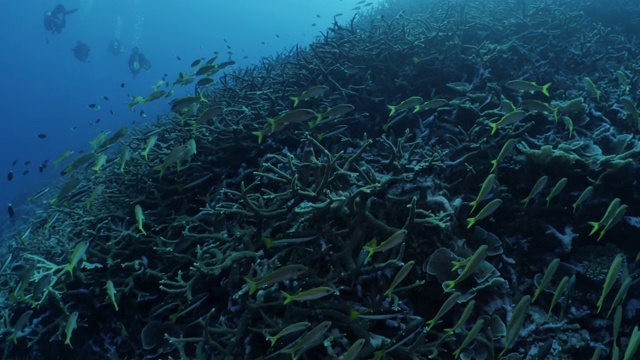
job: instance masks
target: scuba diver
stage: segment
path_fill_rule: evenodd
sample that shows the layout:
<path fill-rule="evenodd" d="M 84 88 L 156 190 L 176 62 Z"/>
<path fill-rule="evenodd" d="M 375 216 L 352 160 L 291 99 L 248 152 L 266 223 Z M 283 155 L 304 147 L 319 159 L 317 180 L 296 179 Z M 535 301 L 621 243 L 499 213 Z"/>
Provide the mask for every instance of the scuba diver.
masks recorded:
<path fill-rule="evenodd" d="M 151 64 L 144 54 L 142 54 L 137 47 L 134 47 L 131 52 L 128 62 L 128 66 L 134 78 L 143 70 L 148 70 L 151 68 Z"/>
<path fill-rule="evenodd" d="M 118 39 L 114 39 L 109 42 L 108 49 L 108 51 L 114 56 L 118 56 L 124 52 L 120 43 Z"/>
<path fill-rule="evenodd" d="M 44 13 L 44 26 L 46 30 L 51 31 L 51 33 L 61 33 L 62 29 L 66 26 L 66 15 L 72 14 L 78 10 L 78 9 L 67 10 L 62 4 L 58 4 L 52 11 L 48 11 Z"/>
<path fill-rule="evenodd" d="M 88 58 L 90 53 L 90 49 L 88 45 L 80 41 L 77 41 L 76 45 L 72 50 L 74 54 L 74 55 L 78 60 L 82 62 L 86 62 Z"/>

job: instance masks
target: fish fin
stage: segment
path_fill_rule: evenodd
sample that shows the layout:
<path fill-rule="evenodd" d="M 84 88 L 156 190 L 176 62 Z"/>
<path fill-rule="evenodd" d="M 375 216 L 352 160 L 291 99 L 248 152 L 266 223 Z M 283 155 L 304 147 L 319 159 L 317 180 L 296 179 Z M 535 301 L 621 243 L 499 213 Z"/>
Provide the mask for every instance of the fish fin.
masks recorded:
<path fill-rule="evenodd" d="M 293 102 L 293 107 L 296 107 L 297 106 L 299 102 L 299 98 L 297 97 L 290 97 L 290 98 Z"/>
<path fill-rule="evenodd" d="M 548 89 L 552 83 L 547 83 L 547 84 L 542 86 L 541 92 L 548 97 L 550 96 L 548 90 Z"/>

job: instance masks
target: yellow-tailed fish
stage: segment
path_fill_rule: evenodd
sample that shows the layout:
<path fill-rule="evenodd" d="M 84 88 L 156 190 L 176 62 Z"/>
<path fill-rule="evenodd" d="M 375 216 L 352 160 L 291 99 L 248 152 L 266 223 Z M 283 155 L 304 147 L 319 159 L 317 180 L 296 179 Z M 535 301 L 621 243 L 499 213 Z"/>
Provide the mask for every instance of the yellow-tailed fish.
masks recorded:
<path fill-rule="evenodd" d="M 137 221 L 138 227 L 142 234 L 147 235 L 146 231 L 143 228 L 143 223 L 145 218 L 141 207 L 138 203 L 134 208 L 135 217 Z"/>
<path fill-rule="evenodd" d="M 111 301 L 115 309 L 115 312 L 119 310 L 117 302 L 115 297 L 116 295 L 116 291 L 113 282 L 109 279 L 104 287 L 107 292 L 108 297 Z"/>
<path fill-rule="evenodd" d="M 491 136 L 496 132 L 498 128 L 504 127 L 518 122 L 528 115 L 528 113 L 524 111 L 520 110 L 517 110 L 505 115 L 498 121 L 494 123 L 488 123 L 491 128 Z"/>
<path fill-rule="evenodd" d="M 256 280 L 250 279 L 248 277 L 244 277 L 246 281 L 249 288 L 249 295 L 251 295 L 260 287 L 272 284 L 293 278 L 294 278 L 309 270 L 306 266 L 297 264 L 292 264 L 280 267 L 267 274 L 261 278 Z"/>
<path fill-rule="evenodd" d="M 467 278 L 476 271 L 478 267 L 484 260 L 488 254 L 488 246 L 485 244 L 483 244 L 468 258 L 463 261 L 465 267 L 456 279 L 443 282 L 443 286 L 446 292 L 454 288 L 458 284 Z"/>
<path fill-rule="evenodd" d="M 67 182 L 65 183 L 59 192 L 56 198 L 55 204 L 58 204 L 68 196 L 81 182 L 82 181 L 78 178 L 72 178 Z"/>
<path fill-rule="evenodd" d="M 427 321 L 426 326 L 427 329 L 431 329 L 442 316 L 443 316 L 455 305 L 462 294 L 459 292 L 455 292 L 449 296 L 441 306 L 436 314 L 433 319 Z"/>
<path fill-rule="evenodd" d="M 292 347 L 280 352 L 282 353 L 291 355 L 291 358 L 295 360 L 305 351 L 312 347 L 321 341 L 325 333 L 331 326 L 331 321 L 326 321 L 321 323 L 315 327 L 306 334 L 301 337 Z"/>
<path fill-rule="evenodd" d="M 106 137 L 110 132 L 111 131 L 104 131 L 100 132 L 94 139 L 89 142 L 91 145 L 94 152 L 99 149 L 100 145 L 105 141 Z"/>
<path fill-rule="evenodd" d="M 194 126 L 205 124 L 210 120 L 215 118 L 223 113 L 225 108 L 222 106 L 215 106 L 205 109 L 195 122 L 194 120 Z"/>
<path fill-rule="evenodd" d="M 392 117 L 397 111 L 404 110 L 412 108 L 414 108 L 414 112 L 418 110 L 420 105 L 424 102 L 423 98 L 422 98 L 418 96 L 413 96 L 401 102 L 400 104 L 396 105 L 387 105 L 387 107 L 391 110 L 389 116 L 390 117 Z"/>
<path fill-rule="evenodd" d="M 640 130 L 640 114 L 634 102 L 631 98 L 625 96 L 620 99 L 626 112 L 630 114 L 634 119 L 635 120 L 638 127 Z"/>
<path fill-rule="evenodd" d="M 362 248 L 368 252 L 367 259 L 372 258 L 373 254 L 379 252 L 383 252 L 392 248 L 396 246 L 401 243 L 409 231 L 402 229 L 393 234 L 386 240 L 379 245 L 377 245 L 377 241 L 375 238 L 369 243 Z"/>
<path fill-rule="evenodd" d="M 565 178 L 561 178 L 552 189 L 547 197 L 545 198 L 547 202 L 547 207 L 549 207 L 551 199 L 559 194 L 565 186 L 569 179 Z"/>
<path fill-rule="evenodd" d="M 124 168 L 126 163 L 130 156 L 130 150 L 128 146 L 124 145 L 121 152 L 119 160 L 119 170 L 122 174 L 124 172 Z"/>
<path fill-rule="evenodd" d="M 172 100 L 170 103 L 172 112 L 179 114 L 186 108 L 187 108 L 193 104 L 202 102 L 206 103 L 208 102 L 204 96 L 204 92 L 202 92 L 197 96 L 188 96 Z"/>
<path fill-rule="evenodd" d="M 321 95 L 329 89 L 327 86 L 322 85 L 318 85 L 312 87 L 305 91 L 303 93 L 296 97 L 290 97 L 290 99 L 294 102 L 292 107 L 296 107 L 298 105 L 299 101 L 317 97 L 321 96 Z"/>
<path fill-rule="evenodd" d="M 617 279 L 625 257 L 621 254 L 617 254 L 611 264 L 607 274 L 606 279 L 603 285 L 603 288 L 601 296 L 597 304 L 598 309 L 596 313 L 600 313 L 606 296 L 609 293 Z"/>
<path fill-rule="evenodd" d="M 630 360 L 634 359 L 634 356 L 637 351 L 637 350 L 640 345 L 640 329 L 636 326 L 635 326 L 630 337 L 624 356 L 623 360 Z"/>
<path fill-rule="evenodd" d="M 82 258 L 84 258 L 89 246 L 90 245 L 88 241 L 82 241 L 75 245 L 74 250 L 71 255 L 69 264 L 63 269 L 72 274 L 74 268 Z"/>
<path fill-rule="evenodd" d="M 542 176 L 534 185 L 531 190 L 529 194 L 525 199 L 521 200 L 521 201 L 524 205 L 522 206 L 526 207 L 531 200 L 536 197 L 545 186 L 548 180 L 548 176 Z"/>
<path fill-rule="evenodd" d="M 161 178 L 164 172 L 168 168 L 175 164 L 176 164 L 179 172 L 181 169 L 181 165 L 182 161 L 189 160 L 196 152 L 196 144 L 194 139 L 192 139 L 186 144 L 180 145 L 173 149 L 166 157 L 162 164 L 153 168 L 161 172 L 159 176 Z"/>
<path fill-rule="evenodd" d="M 64 344 L 69 346 L 69 347 L 73 349 L 73 347 L 71 343 L 71 339 L 73 331 L 73 330 L 77 328 L 77 321 L 79 314 L 77 311 L 71 314 L 68 319 L 66 325 L 65 332 L 66 336 Z"/>
<path fill-rule="evenodd" d="M 513 343 L 519 334 L 522 327 L 529 307 L 531 303 L 531 297 L 527 295 L 521 298 L 521 299 L 515 307 L 513 311 L 512 316 L 506 327 L 505 342 L 505 346 L 501 353 L 497 356 L 501 359 L 504 354 L 510 347 Z"/>
<path fill-rule="evenodd" d="M 444 331 L 448 334 L 452 333 L 463 326 L 471 315 L 473 311 L 475 304 L 475 300 L 472 300 L 468 302 L 459 319 L 454 326 L 450 328 L 444 329 Z"/>
<path fill-rule="evenodd" d="M 286 335 L 296 332 L 304 330 L 311 325 L 309 322 L 299 322 L 290 325 L 281 330 L 279 333 L 273 336 L 269 336 L 265 331 L 266 340 L 271 342 L 271 347 L 274 346 L 278 339 Z"/>
<path fill-rule="evenodd" d="M 549 96 L 548 88 L 551 86 L 551 82 L 542 86 L 539 85 L 534 82 L 530 82 L 521 80 L 514 80 L 506 83 L 505 86 L 513 90 L 522 91 L 533 93 L 538 91 L 543 93 L 544 95 Z"/>
<path fill-rule="evenodd" d="M 448 101 L 444 99 L 434 99 L 427 101 L 420 105 L 416 105 L 416 111 L 421 111 L 438 108 L 448 104 Z"/>
<path fill-rule="evenodd" d="M 99 154 L 96 159 L 95 161 L 95 165 L 92 168 L 92 169 L 96 174 L 99 173 L 106 162 L 107 158 L 106 154 Z"/>
<path fill-rule="evenodd" d="M 318 299 L 327 296 L 336 292 L 334 288 L 328 287 L 318 287 L 303 291 L 302 291 L 295 295 L 291 295 L 283 291 L 280 292 L 285 298 L 284 303 L 285 305 L 293 301 L 306 301 Z"/>
<path fill-rule="evenodd" d="M 266 248 L 270 248 L 276 246 L 280 246 L 292 244 L 296 244 L 305 242 L 317 239 L 319 236 L 313 234 L 309 235 L 292 233 L 290 234 L 281 234 L 273 238 L 265 237 L 264 240 Z"/>
<path fill-rule="evenodd" d="M 392 294 L 392 293 L 397 286 L 409 273 L 414 265 L 415 261 L 411 261 L 407 262 L 399 271 L 394 278 L 390 286 L 385 292 L 382 296 L 387 296 L 390 298 Z"/>
<path fill-rule="evenodd" d="M 511 152 L 515 145 L 515 139 L 509 139 L 503 146 L 501 150 L 496 159 L 495 159 L 491 161 L 492 167 L 490 171 L 490 173 L 494 172 L 499 164 L 500 164 L 507 155 Z"/>
<path fill-rule="evenodd" d="M 550 263 L 545 272 L 536 290 L 532 299 L 532 303 L 534 302 L 541 292 L 547 288 L 561 261 L 557 258 Z"/>
<path fill-rule="evenodd" d="M 145 148 L 142 152 L 141 154 L 148 162 L 148 154 L 155 144 L 157 140 L 157 135 L 153 135 L 147 139 Z"/>
<path fill-rule="evenodd" d="M 313 110 L 307 109 L 295 109 L 282 114 L 275 118 L 271 118 L 267 119 L 271 129 L 271 133 L 275 132 L 277 127 L 281 127 L 290 124 L 296 123 L 305 122 L 312 119 L 317 118 L 317 114 Z"/>
<path fill-rule="evenodd" d="M 148 102 L 157 100 L 165 96 L 166 92 L 163 90 L 155 90 L 144 98 L 143 104 Z"/>
<path fill-rule="evenodd" d="M 354 342 L 348 349 L 343 356 L 341 360 L 353 360 L 357 359 L 360 352 L 365 343 L 365 339 L 361 338 Z"/>
<path fill-rule="evenodd" d="M 617 71 L 616 74 L 619 84 L 623 86 L 625 90 L 625 94 L 628 94 L 629 92 L 630 87 L 628 78 L 624 71 Z"/>
<path fill-rule="evenodd" d="M 550 315 L 555 305 L 560 299 L 566 289 L 567 285 L 569 281 L 569 277 L 565 275 L 558 284 L 555 291 L 554 290 L 554 295 L 550 304 L 547 316 L 551 316 Z"/>
<path fill-rule="evenodd" d="M 596 98 L 596 101 L 599 102 L 601 93 L 597 88 L 593 81 L 588 77 L 583 78 L 583 83 L 586 89 L 588 94 Z"/>
<path fill-rule="evenodd" d="M 323 120 L 332 118 L 344 115 L 354 110 L 356 108 L 349 104 L 339 104 L 329 109 L 323 113 L 317 114 L 316 119 L 312 126 L 319 124 Z"/>
<path fill-rule="evenodd" d="M 630 277 L 626 277 L 628 278 L 625 278 L 620 287 L 616 296 L 611 305 L 611 307 L 608 313 L 607 314 L 607 318 L 609 317 L 612 310 L 622 303 L 624 300 L 628 292 L 630 286 L 633 282 L 633 279 Z"/>
<path fill-rule="evenodd" d="M 27 287 L 37 267 L 33 265 L 26 268 L 22 273 L 20 277 L 20 280 L 13 293 L 13 295 L 16 299 L 20 299 L 23 297 L 24 291 Z"/>
<path fill-rule="evenodd" d="M 606 225 L 609 221 L 615 214 L 617 210 L 620 206 L 620 199 L 615 197 L 610 203 L 604 215 L 600 221 L 596 222 L 588 222 L 593 227 L 591 232 L 589 234 L 590 236 L 594 234 L 597 230 Z"/>
<path fill-rule="evenodd" d="M 496 176 L 492 174 L 489 174 L 483 183 L 479 192 L 475 200 L 470 203 L 472 208 L 469 214 L 472 214 L 476 208 L 478 204 L 482 201 L 488 196 L 490 191 L 493 187 L 495 183 Z"/>
<path fill-rule="evenodd" d="M 594 188 L 593 186 L 589 186 L 583 191 L 576 201 L 577 202 L 574 202 L 572 206 L 573 210 L 573 213 L 575 213 L 577 209 L 586 199 L 590 197 L 593 192 Z"/>
<path fill-rule="evenodd" d="M 541 112 L 546 113 L 550 115 L 553 115 L 557 113 L 558 108 L 553 108 L 548 104 L 544 102 L 538 100 L 532 99 L 526 99 L 521 102 L 521 107 L 526 110 L 534 113 L 537 112 Z"/>
<path fill-rule="evenodd" d="M 453 353 L 454 358 L 457 359 L 459 358 L 462 351 L 467 346 L 477 337 L 479 332 L 482 328 L 484 324 L 484 319 L 480 317 L 469 331 L 466 336 L 459 348 Z"/>
<path fill-rule="evenodd" d="M 67 150 L 60 155 L 58 159 L 53 162 L 56 169 L 57 169 L 60 164 L 61 163 L 68 158 L 75 152 L 71 150 Z"/>
<path fill-rule="evenodd" d="M 476 222 L 489 216 L 502 204 L 502 199 L 494 199 L 485 206 L 476 216 L 471 218 L 467 218 L 466 220 L 468 224 L 467 229 L 470 229 Z"/>
<path fill-rule="evenodd" d="M 128 129 L 127 127 L 123 127 L 118 130 L 118 131 L 108 138 L 105 139 L 99 146 L 98 151 L 101 151 L 107 148 L 115 143 L 123 137 L 128 133 Z"/>
<path fill-rule="evenodd" d="M 562 119 L 564 123 L 567 130 L 569 130 L 569 139 L 571 139 L 574 127 L 573 121 L 572 121 L 570 117 L 566 116 L 562 116 Z"/>
<path fill-rule="evenodd" d="M 88 211 L 90 209 L 94 200 L 101 194 L 105 187 L 105 185 L 104 184 L 100 184 L 96 186 L 95 186 L 89 196 L 85 202 L 85 207 Z"/>
<path fill-rule="evenodd" d="M 152 88 L 154 92 L 157 91 L 158 88 L 165 84 L 165 83 L 164 79 L 160 79 L 162 80 L 158 80 L 152 87 Z"/>
<path fill-rule="evenodd" d="M 11 330 L 12 334 L 9 338 L 9 339 L 13 341 L 16 346 L 17 342 L 18 335 L 21 335 L 22 330 L 26 327 L 33 312 L 32 310 L 28 310 L 24 312 L 20 315 L 20 316 L 16 321 L 16 322 Z M 10 329 L 4 329 L 6 330 L 4 331 L 8 330 Z"/>
<path fill-rule="evenodd" d="M 609 220 L 601 232 L 597 240 L 599 241 L 609 229 L 621 221 L 625 214 L 628 207 L 627 205 L 620 205 L 614 214 Z"/>
<path fill-rule="evenodd" d="M 132 99 L 127 105 L 130 111 L 133 111 L 133 109 L 136 105 L 141 104 L 145 102 L 145 98 L 141 96 L 136 96 L 132 98 Z"/>

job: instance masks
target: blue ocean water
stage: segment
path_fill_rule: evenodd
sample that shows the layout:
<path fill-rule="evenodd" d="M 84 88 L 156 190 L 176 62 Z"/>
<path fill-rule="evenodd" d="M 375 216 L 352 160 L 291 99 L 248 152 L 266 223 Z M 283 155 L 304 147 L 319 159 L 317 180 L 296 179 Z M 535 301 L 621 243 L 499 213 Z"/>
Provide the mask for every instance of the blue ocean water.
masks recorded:
<path fill-rule="evenodd" d="M 2 175 L 0 190 L 0 204 L 12 203 L 16 210 L 16 219 L 20 219 L 20 208 L 27 205 L 26 198 L 60 178 L 60 169 L 55 169 L 52 162 L 67 149 L 77 152 L 90 150 L 89 141 L 103 130 L 115 131 L 120 128 L 152 121 L 168 110 L 167 101 L 152 102 L 130 113 L 125 104 L 135 95 L 145 96 L 152 91 L 151 86 L 166 75 L 166 80 L 173 82 L 180 71 L 189 71 L 191 62 L 198 58 L 209 58 L 219 51 L 221 59 L 231 58 L 240 66 L 250 64 L 297 44 L 306 45 L 331 24 L 336 13 L 343 13 L 344 22 L 354 14 L 355 0 L 279 0 L 275 1 L 253 0 L 224 1 L 213 0 L 170 1 L 166 0 L 79 0 L 60 3 L 69 11 L 78 10 L 66 16 L 66 25 L 60 33 L 51 33 L 44 28 L 44 14 L 54 9 L 59 1 L 3 1 L 0 5 L 3 20 L 0 24 L 1 41 L 0 80 L 2 87 L 0 125 L 0 171 Z M 127 65 L 129 54 L 135 46 L 146 55 L 152 65 L 151 69 L 133 77 Z M 90 46 L 90 55 L 85 63 L 75 58 L 72 51 L 78 40 Z M 108 51 L 109 41 L 118 39 L 124 52 L 116 57 Z M 6 213 L 0 216 L 0 227 L 7 224 L 9 219 Z M 40 173 L 39 166 L 48 160 L 48 166 Z M 4 174 L 14 173 L 13 181 L 8 181 Z M 88 104 L 98 104 L 101 110 L 90 108 Z M 47 135 L 43 140 L 36 135 L 41 133 Z M 139 110 L 144 110 L 146 118 L 140 116 Z"/>

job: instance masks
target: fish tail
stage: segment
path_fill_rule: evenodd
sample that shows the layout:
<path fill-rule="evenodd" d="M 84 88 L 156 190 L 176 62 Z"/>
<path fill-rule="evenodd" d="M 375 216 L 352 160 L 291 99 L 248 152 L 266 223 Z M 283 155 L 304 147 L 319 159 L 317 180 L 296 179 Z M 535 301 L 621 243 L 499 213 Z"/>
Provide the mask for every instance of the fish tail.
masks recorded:
<path fill-rule="evenodd" d="M 260 144 L 262 142 L 263 138 L 263 133 L 260 131 L 255 131 L 253 132 L 252 133 L 252 134 L 257 136 L 258 138 L 258 144 Z"/>
<path fill-rule="evenodd" d="M 589 225 L 593 226 L 593 228 L 591 232 L 590 231 L 589 236 L 593 235 L 598 230 L 600 226 L 599 222 L 588 222 Z"/>
<path fill-rule="evenodd" d="M 391 111 L 389 115 L 389 117 L 393 116 L 396 112 L 397 109 L 396 106 L 388 105 L 387 106 Z"/>
<path fill-rule="evenodd" d="M 454 288 L 456 284 L 455 280 L 450 280 L 452 281 L 447 281 L 443 282 L 444 290 L 446 292 L 447 292 Z"/>
<path fill-rule="evenodd" d="M 469 218 L 465 220 L 469 223 L 468 224 L 467 229 L 469 229 L 474 225 L 477 220 L 476 217 L 472 217 L 474 218 Z"/>
<path fill-rule="evenodd" d="M 257 289 L 257 282 L 256 282 L 252 280 L 247 277 L 244 277 L 245 281 L 246 281 L 248 286 L 249 286 L 249 295 L 252 295 Z"/>
<path fill-rule="evenodd" d="M 200 92 L 199 96 L 200 100 L 201 101 L 205 103 L 208 103 L 208 101 L 204 96 L 204 92 Z"/>
<path fill-rule="evenodd" d="M 415 113 L 421 110 L 421 105 L 416 105 L 414 109 L 413 113 Z"/>
<path fill-rule="evenodd" d="M 162 177 L 163 174 L 165 169 L 163 165 L 159 165 L 152 168 L 155 170 L 160 171 L 159 178 L 163 178 Z"/>
<path fill-rule="evenodd" d="M 552 83 L 547 83 L 547 84 L 542 86 L 541 92 L 548 97 L 550 96 L 548 90 L 548 89 Z"/>
<path fill-rule="evenodd" d="M 469 204 L 473 207 L 472 208 L 469 214 L 472 214 L 476 208 L 478 204 L 477 200 L 472 202 Z"/>
<path fill-rule="evenodd" d="M 452 261 L 453 265 L 454 265 L 452 269 L 451 270 L 452 272 L 456 270 L 462 266 L 465 262 L 463 261 Z"/>
<path fill-rule="evenodd" d="M 426 325 L 426 329 L 427 328 L 429 329 L 435 325 L 435 320 L 436 322 L 435 317 L 434 319 L 427 321 Z"/>
<path fill-rule="evenodd" d="M 268 249 L 272 247 L 273 245 L 273 240 L 271 238 L 267 237 L 264 238 L 265 247 Z"/>
<path fill-rule="evenodd" d="M 281 293 L 285 298 L 284 302 L 283 304 L 285 305 L 293 301 L 293 296 L 289 294 L 284 291 L 281 291 Z"/>
<path fill-rule="evenodd" d="M 290 97 L 290 98 L 293 102 L 293 107 L 296 107 L 297 106 L 299 102 L 299 98 L 297 97 Z"/>
<path fill-rule="evenodd" d="M 492 160 L 491 163 L 493 165 L 490 171 L 490 173 L 494 173 L 493 172 L 497 167 L 497 160 Z"/>
<path fill-rule="evenodd" d="M 498 123 L 491 123 L 488 125 L 492 128 L 491 135 L 492 135 L 496 132 L 498 127 Z"/>

